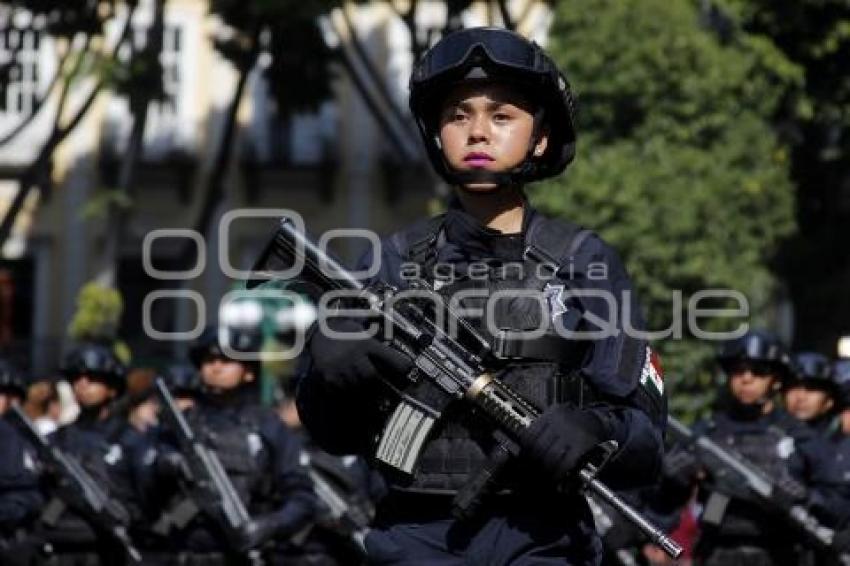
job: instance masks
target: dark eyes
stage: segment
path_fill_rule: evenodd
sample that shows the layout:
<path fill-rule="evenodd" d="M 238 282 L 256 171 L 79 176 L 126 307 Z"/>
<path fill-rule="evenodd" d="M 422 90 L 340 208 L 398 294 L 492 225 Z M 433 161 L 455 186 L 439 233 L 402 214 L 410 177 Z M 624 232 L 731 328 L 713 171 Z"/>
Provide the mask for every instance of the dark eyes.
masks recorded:
<path fill-rule="evenodd" d="M 506 113 L 497 113 L 492 116 L 493 120 L 497 122 L 504 122 L 512 120 L 512 116 Z M 451 114 L 450 119 L 453 121 L 463 121 L 468 119 L 468 115 L 461 112 Z"/>

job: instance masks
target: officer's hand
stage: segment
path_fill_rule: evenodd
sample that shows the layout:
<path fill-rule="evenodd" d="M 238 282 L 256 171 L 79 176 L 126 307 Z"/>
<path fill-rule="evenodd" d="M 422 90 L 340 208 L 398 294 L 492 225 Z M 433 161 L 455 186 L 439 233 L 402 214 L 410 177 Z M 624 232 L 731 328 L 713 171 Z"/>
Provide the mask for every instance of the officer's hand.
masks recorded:
<path fill-rule="evenodd" d="M 842 555 L 850 555 L 850 527 L 849 527 L 835 533 L 832 544 L 834 551 Z"/>
<path fill-rule="evenodd" d="M 669 451 L 665 456 L 663 462 L 663 474 L 664 478 L 670 481 L 675 485 L 679 487 L 690 487 L 698 478 L 700 470 L 699 462 L 692 451 L 681 447 L 676 447 Z"/>
<path fill-rule="evenodd" d="M 258 548 L 276 536 L 281 529 L 281 518 L 276 514 L 272 513 L 259 516 L 251 519 L 242 525 L 238 533 L 236 544 L 238 551 L 243 552 Z"/>
<path fill-rule="evenodd" d="M 564 405 L 555 405 L 547 410 L 531 424 L 524 434 L 524 453 L 527 458 L 542 469 L 547 476 L 556 480 L 566 479 L 589 452 L 603 442 L 610 439 L 607 428 L 601 419 L 591 412 Z"/>
<path fill-rule="evenodd" d="M 181 453 L 169 451 L 167 452 L 159 452 L 156 459 L 156 472 L 160 477 L 172 479 L 182 479 L 188 481 L 192 481 L 193 477 L 189 466 L 185 458 Z"/>
<path fill-rule="evenodd" d="M 322 333 L 321 328 L 316 328 L 309 344 L 309 349 L 313 362 L 313 368 L 327 383 L 343 388 L 361 385 L 365 382 L 371 381 L 383 376 L 390 377 L 407 374 L 413 366 L 409 358 L 376 338 L 354 339 L 331 338 Z M 338 318 L 330 318 L 327 323 L 331 330 L 341 333 L 353 334 L 364 330 L 362 325 L 350 319 Z"/>
<path fill-rule="evenodd" d="M 775 480 L 775 488 L 773 491 L 773 497 L 776 504 L 783 508 L 789 508 L 795 505 L 806 501 L 808 497 L 808 491 L 803 484 L 789 476 L 782 475 Z"/>

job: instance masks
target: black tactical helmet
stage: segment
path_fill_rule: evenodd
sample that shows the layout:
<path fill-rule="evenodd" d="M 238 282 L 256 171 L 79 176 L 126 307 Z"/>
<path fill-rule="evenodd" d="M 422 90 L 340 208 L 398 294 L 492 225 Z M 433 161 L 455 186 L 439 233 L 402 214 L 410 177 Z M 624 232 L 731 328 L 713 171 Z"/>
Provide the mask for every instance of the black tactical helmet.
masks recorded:
<path fill-rule="evenodd" d="M 122 392 L 125 385 L 124 381 L 126 369 L 117 357 L 111 348 L 105 345 L 96 343 L 87 343 L 79 346 L 70 352 L 64 359 L 61 370 L 65 377 L 71 380 L 78 376 L 85 374 L 103 379 Z"/>
<path fill-rule="evenodd" d="M 411 77 L 409 104 L 426 147 L 429 158 L 438 173 L 450 184 L 480 181 L 508 184 L 520 184 L 557 175 L 564 170 L 574 157 L 576 137 L 574 125 L 575 102 L 568 83 L 549 56 L 535 43 L 512 31 L 494 27 L 477 27 L 454 32 L 444 37 L 432 47 L 414 67 Z M 459 172 L 449 167 L 441 151 L 437 119 L 437 112 L 447 93 L 456 84 L 471 81 L 505 81 L 520 89 L 539 106 L 535 118 L 535 135 L 525 161 L 512 171 L 501 173 L 475 172 Z M 536 139 L 545 127 L 549 133 L 548 146 L 543 155 L 535 158 L 533 151 Z"/>
<path fill-rule="evenodd" d="M 12 363 L 5 359 L 0 358 L 0 392 L 12 394 L 24 398 L 26 394 L 27 385 L 23 377 L 17 368 Z"/>
<path fill-rule="evenodd" d="M 791 373 L 790 357 L 783 343 L 772 333 L 762 330 L 751 330 L 741 337 L 730 341 L 723 345 L 717 358 L 718 362 L 728 376 L 736 364 L 742 361 L 752 363 L 764 364 L 765 368 L 776 374 L 782 380 L 787 380 Z"/>
<path fill-rule="evenodd" d="M 167 366 L 161 374 L 167 386 L 175 395 L 182 396 L 193 396 L 198 394 L 201 390 L 201 382 L 197 368 L 190 363 L 178 363 Z"/>
<path fill-rule="evenodd" d="M 799 383 L 804 382 L 807 384 L 817 385 L 825 388 L 832 389 L 834 385 L 829 359 L 825 356 L 816 352 L 801 352 L 793 355 L 792 360 L 792 368 L 793 372 L 792 379 L 793 383 Z"/>
<path fill-rule="evenodd" d="M 223 348 L 221 339 L 227 344 L 229 349 L 237 352 L 252 353 L 259 352 L 262 345 L 262 336 L 258 329 L 240 329 L 226 328 L 219 332 L 219 327 L 207 327 L 189 351 L 190 361 L 199 369 L 206 358 L 235 359 L 227 355 L 225 348 Z"/>
<path fill-rule="evenodd" d="M 833 363 L 832 370 L 832 378 L 839 392 L 839 404 L 844 408 L 850 408 L 850 359 L 838 359 Z"/>

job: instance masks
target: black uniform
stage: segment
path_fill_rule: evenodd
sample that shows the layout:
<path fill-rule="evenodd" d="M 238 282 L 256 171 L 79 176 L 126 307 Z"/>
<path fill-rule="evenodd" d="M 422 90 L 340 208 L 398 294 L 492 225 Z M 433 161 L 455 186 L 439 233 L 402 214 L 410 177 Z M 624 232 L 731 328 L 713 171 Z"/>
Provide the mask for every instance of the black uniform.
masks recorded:
<path fill-rule="evenodd" d="M 5 418 L 0 418 L 0 564 L 26 564 L 36 550 L 36 543 L 29 535 L 38 516 L 44 505 L 44 498 L 39 486 L 37 461 L 34 450 L 18 432 Z"/>
<path fill-rule="evenodd" d="M 280 547 L 286 547 L 286 541 L 311 523 L 315 502 L 310 481 L 301 460 L 301 444 L 297 436 L 288 431 L 275 413 L 269 409 L 257 406 L 245 392 L 223 395 L 204 395 L 195 407 L 187 411 L 186 416 L 190 425 L 208 447 L 215 451 L 251 517 L 255 519 L 262 518 L 272 525 Z M 169 532 L 173 550 L 197 557 L 205 555 L 221 560 L 236 554 L 211 518 L 199 514 L 183 529 Z M 163 430 L 157 458 L 147 458 L 150 463 L 147 474 L 154 474 L 168 467 L 162 465 L 169 454 L 176 454 L 177 447 L 167 429 Z M 155 493 L 151 495 L 158 501 L 165 499 L 168 494 Z M 158 481 L 153 484 L 160 487 L 174 484 Z M 178 500 L 187 496 L 178 494 Z"/>
<path fill-rule="evenodd" d="M 559 494 L 534 466 L 517 463 L 505 473 L 488 520 L 474 527 L 455 525 L 450 512 L 452 497 L 484 463 L 492 442 L 491 430 L 461 403 L 446 412 L 445 421 L 427 442 L 414 477 L 410 481 L 387 475 L 390 493 L 379 507 L 377 528 L 366 541 L 375 559 L 436 559 L 452 553 L 477 563 L 498 564 L 524 560 L 542 560 L 547 556 L 571 559 L 575 563 L 593 562 L 600 552 L 587 504 L 577 492 Z M 499 377 L 540 408 L 559 406 L 581 407 L 581 416 L 599 424 L 601 429 L 589 444 L 613 437 L 622 448 L 603 474 L 605 481 L 623 488 L 649 483 L 660 467 L 662 445 L 660 431 L 665 409 L 660 382 L 647 345 L 623 334 L 599 340 L 573 343 L 549 333 L 537 341 L 510 341 L 511 332 L 533 327 L 541 315 L 537 304 L 520 298 L 503 299 L 496 311 L 497 327 L 504 330 L 504 348 L 527 349 L 514 351 Z M 384 241 L 379 278 L 404 289 L 406 282 L 400 273 L 411 249 L 422 249 L 416 240 L 423 235 L 431 244 L 422 255 L 424 266 L 450 266 L 457 277 L 439 289 L 446 296 L 463 288 L 487 291 L 541 289 L 548 299 L 547 314 L 554 322 L 571 309 L 607 317 L 607 304 L 596 297 L 567 300 L 564 289 L 595 289 L 608 291 L 618 298 L 631 286 L 616 254 L 597 237 L 586 234 L 566 268 L 553 280 L 538 280 L 535 262 L 523 259 L 523 253 L 534 237 L 528 232 L 539 229 L 557 238 L 571 231 L 567 224 L 558 224 L 566 231 L 554 234 L 558 227 L 527 204 L 523 234 L 503 235 L 483 227 L 456 205 L 446 214 Z M 334 452 L 373 454 L 370 445 L 385 419 L 380 388 L 338 389 L 333 364 L 313 359 L 321 369 L 309 375 L 299 386 L 299 410 L 305 423 L 320 445 Z M 580 446 L 593 432 L 576 432 L 574 446 Z M 516 277 L 520 270 L 502 268 L 511 261 L 523 264 L 523 277 Z M 591 275 L 592 264 L 605 265 L 605 277 Z M 482 307 L 483 300 L 471 299 L 462 303 L 464 308 Z M 487 278 L 470 276 L 485 264 Z M 348 360 L 340 359 L 337 371 L 346 373 Z M 314 357 L 333 355 L 313 349 Z M 481 321 L 472 321 L 487 336 Z"/>
<path fill-rule="evenodd" d="M 799 549 L 802 539 L 800 533 L 791 529 L 784 517 L 767 511 L 742 484 L 717 478 L 709 478 L 700 488 L 704 507 L 701 523 L 702 534 L 695 553 L 706 565 L 745 564 L 752 566 L 763 564 L 798 564 L 800 558 Z M 712 419 L 695 424 L 694 433 L 698 435 L 704 434 L 722 446 L 739 453 L 763 471 L 776 482 L 791 487 L 788 491 L 799 493 L 799 503 L 805 502 L 806 493 L 804 487 L 809 479 L 809 473 L 816 465 L 812 457 L 813 433 L 782 410 L 776 409 L 765 415 L 741 414 L 733 410 L 715 414 Z M 723 503 L 728 496 L 728 506 Z"/>
<path fill-rule="evenodd" d="M 118 502 L 125 512 L 125 518 L 128 525 L 141 518 L 139 496 L 133 480 L 132 463 L 135 459 L 136 444 L 129 442 L 127 434 L 131 427 L 121 415 L 101 420 L 95 415 L 84 412 L 74 422 L 59 428 L 51 438 L 62 451 L 76 459 L 93 479 L 106 490 L 110 498 Z M 90 560 L 97 555 L 100 564 L 121 564 L 125 558 L 125 551 L 108 535 L 93 527 L 88 520 L 71 508 L 65 508 L 57 517 L 44 517 L 40 526 L 43 536 L 60 558 L 60 563 L 74 564 L 82 560 Z M 55 477 L 47 478 L 47 497 L 54 497 Z"/>

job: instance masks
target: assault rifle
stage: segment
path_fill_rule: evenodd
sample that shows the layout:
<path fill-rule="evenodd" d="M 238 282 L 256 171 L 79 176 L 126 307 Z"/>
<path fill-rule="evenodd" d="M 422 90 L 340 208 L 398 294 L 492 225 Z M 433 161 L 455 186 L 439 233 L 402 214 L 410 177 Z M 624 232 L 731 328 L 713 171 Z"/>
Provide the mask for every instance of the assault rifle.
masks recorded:
<path fill-rule="evenodd" d="M 378 460 L 404 473 L 411 474 L 427 437 L 444 410 L 455 401 L 466 400 L 497 426 L 497 445 L 484 469 L 474 478 L 469 488 L 461 491 L 455 501 L 456 510 L 463 514 L 476 505 L 482 494 L 492 488 L 496 476 L 508 461 L 520 454 L 525 437 L 524 432 L 539 415 L 539 410 L 495 377 L 491 371 L 497 364 L 488 341 L 466 322 L 447 309 L 440 309 L 450 320 L 450 327 L 459 329 L 457 337 L 451 336 L 434 320 L 439 319 L 430 308 L 440 297 L 422 280 L 411 282 L 411 288 L 434 301 L 418 301 L 414 299 L 394 300 L 397 290 L 382 282 L 366 286 L 296 229 L 290 220 L 282 218 L 278 229 L 255 266 L 254 276 L 274 278 L 276 273 L 304 262 L 303 275 L 323 292 L 339 291 L 366 304 L 392 334 L 391 345 L 412 359 L 415 367 L 400 387 L 388 382 L 401 399 L 385 426 L 376 454 Z M 596 477 L 600 464 L 588 463 L 576 474 L 581 486 L 616 509 L 673 558 L 682 552 L 681 547 L 624 501 Z M 612 441 L 599 448 L 609 457 L 617 447 Z"/>
<path fill-rule="evenodd" d="M 30 419 L 19 406 L 13 405 L 10 412 L 21 424 L 20 430 L 24 433 L 36 448 L 40 456 L 57 477 L 57 495 L 62 507 L 66 505 L 79 513 L 95 530 L 105 532 L 120 545 L 130 563 L 138 564 L 142 563 L 142 556 L 135 547 L 128 533 L 130 514 L 121 503 L 111 498 L 103 486 L 94 479 L 72 455 L 66 453 L 53 442 L 40 433 Z M 57 518 L 62 509 L 53 508 L 50 513 Z"/>
<path fill-rule="evenodd" d="M 698 460 L 713 477 L 722 478 L 744 489 L 755 497 L 765 508 L 781 514 L 786 521 L 822 549 L 828 552 L 834 552 L 833 541 L 835 534 L 834 530 L 824 525 L 801 504 L 796 502 L 805 494 L 805 488 L 801 485 L 787 485 L 778 483 L 761 469 L 742 455 L 721 446 L 707 436 L 696 434 L 673 416 L 668 416 L 668 429 L 674 441 L 694 448 Z M 702 519 L 719 523 L 728 501 L 728 495 L 718 494 L 717 503 L 707 505 Z M 850 555 L 843 554 L 838 557 L 841 563 L 850 566 Z"/>
<path fill-rule="evenodd" d="M 190 495 L 190 500 L 179 512 L 172 514 L 179 517 L 179 526 L 184 525 L 201 510 L 219 526 L 225 534 L 233 549 L 238 549 L 243 528 L 251 519 L 249 514 L 228 476 L 215 451 L 206 446 L 197 436 L 176 404 L 162 377 L 155 380 L 156 391 L 163 405 L 163 414 L 171 430 L 176 436 L 179 450 L 186 463 Z M 260 560 L 254 552 L 249 558 L 256 563 Z"/>
<path fill-rule="evenodd" d="M 346 535 L 359 551 L 365 553 L 365 538 L 368 533 L 370 524 L 374 514 L 374 508 L 370 501 L 356 493 L 354 486 L 345 478 L 341 476 L 339 466 L 330 462 L 334 457 L 311 453 L 308 474 L 313 483 L 316 496 L 327 509 L 327 518 L 331 524 L 330 528 Z"/>

